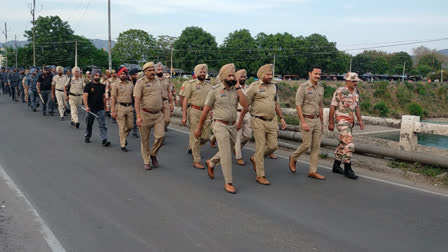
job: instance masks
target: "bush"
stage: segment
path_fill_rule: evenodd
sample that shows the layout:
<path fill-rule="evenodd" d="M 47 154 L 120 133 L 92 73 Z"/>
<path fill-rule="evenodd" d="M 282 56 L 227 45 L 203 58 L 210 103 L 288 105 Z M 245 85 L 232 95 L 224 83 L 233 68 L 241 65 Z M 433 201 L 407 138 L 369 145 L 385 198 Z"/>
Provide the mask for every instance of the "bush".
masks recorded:
<path fill-rule="evenodd" d="M 284 116 L 285 122 L 289 125 L 299 125 L 299 121 L 298 117 L 294 116 Z"/>
<path fill-rule="evenodd" d="M 380 81 L 375 85 L 374 97 L 381 98 L 390 98 L 390 95 L 387 89 L 389 88 L 387 88 L 389 84 L 389 83 L 385 81 Z"/>
<path fill-rule="evenodd" d="M 360 106 L 361 110 L 365 111 L 369 111 L 371 106 L 370 101 L 369 99 L 364 99 L 366 100 L 362 100 L 360 104 Z"/>
<path fill-rule="evenodd" d="M 417 90 L 416 90 L 419 95 L 426 96 L 427 94 L 426 86 L 423 84 L 417 84 Z"/>
<path fill-rule="evenodd" d="M 407 88 L 403 87 L 399 87 L 396 95 L 398 99 L 399 104 L 402 105 L 409 103 L 411 100 L 411 95 L 412 95 Z"/>
<path fill-rule="evenodd" d="M 375 112 L 376 110 L 380 116 L 383 117 L 387 117 L 389 113 L 389 109 L 385 103 L 386 102 L 382 101 L 374 105 Z"/>
<path fill-rule="evenodd" d="M 424 110 L 421 105 L 420 105 L 416 103 L 412 103 L 408 105 L 408 112 L 412 115 L 423 117 L 424 115 Z"/>
<path fill-rule="evenodd" d="M 336 90 L 337 89 L 330 86 L 324 86 L 324 98 L 332 98 L 334 93 Z"/>
<path fill-rule="evenodd" d="M 255 80 L 255 78 L 254 77 L 250 77 L 250 78 L 246 80 L 246 84 L 248 85 L 254 82 Z"/>

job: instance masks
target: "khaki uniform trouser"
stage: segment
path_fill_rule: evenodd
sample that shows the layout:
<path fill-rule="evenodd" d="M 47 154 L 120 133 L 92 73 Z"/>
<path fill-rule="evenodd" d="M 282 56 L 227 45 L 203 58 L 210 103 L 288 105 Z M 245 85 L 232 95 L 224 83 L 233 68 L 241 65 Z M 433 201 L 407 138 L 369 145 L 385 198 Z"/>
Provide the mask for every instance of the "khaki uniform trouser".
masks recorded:
<path fill-rule="evenodd" d="M 241 150 L 245 145 L 251 138 L 252 137 L 252 133 L 251 120 L 249 119 L 247 120 L 243 120 L 242 128 L 241 129 L 237 131 L 235 143 L 235 158 L 238 159 L 242 159 L 242 152 Z M 239 118 L 239 112 L 237 118 Z"/>
<path fill-rule="evenodd" d="M 119 127 L 120 146 L 125 148 L 126 143 L 126 139 L 129 134 L 133 128 L 134 126 L 133 122 L 134 118 L 133 111 L 133 107 L 131 106 L 123 106 L 119 104 L 117 104 L 116 110 L 117 116 L 116 120 Z"/>
<path fill-rule="evenodd" d="M 278 147 L 278 126 L 276 117 L 273 118 L 272 121 L 265 121 L 259 118 L 253 117 L 251 122 L 256 146 L 256 150 L 254 156 L 256 168 L 257 177 L 265 176 L 264 161 L 264 156 L 269 155 L 274 152 Z"/>
<path fill-rule="evenodd" d="M 55 90 L 55 94 L 58 105 L 58 110 L 61 118 L 62 117 L 64 116 L 64 112 L 66 108 L 66 102 L 65 97 L 66 99 L 65 92 L 60 92 L 62 91 Z"/>
<path fill-rule="evenodd" d="M 163 114 L 160 112 L 156 114 L 151 114 L 145 111 L 141 111 L 142 122 L 142 126 L 140 127 L 141 141 L 141 151 L 143 160 L 145 164 L 150 164 L 150 156 L 156 156 L 162 144 L 164 135 L 165 135 L 164 127 Z M 154 143 L 150 152 L 149 147 L 150 134 L 152 128 L 154 128 Z"/>
<path fill-rule="evenodd" d="M 310 129 L 309 131 L 304 131 L 301 126 L 302 143 L 297 149 L 291 156 L 292 159 L 296 161 L 299 157 L 301 155 L 311 148 L 310 163 L 309 173 L 313 173 L 317 172 L 317 168 L 319 155 L 320 151 L 320 144 L 322 131 L 322 127 L 321 122 L 319 118 L 313 119 L 305 118 L 305 121 L 308 125 Z"/>
<path fill-rule="evenodd" d="M 197 129 L 202 111 L 192 108 L 190 108 L 189 111 L 190 134 L 190 146 L 192 150 L 192 154 L 193 156 L 194 162 L 201 162 L 200 150 L 200 146 L 207 142 L 210 138 L 210 121 L 208 118 L 205 122 L 201 131 L 201 135 L 199 139 L 197 139 L 194 135 L 194 131 Z"/>
<path fill-rule="evenodd" d="M 213 127 L 213 132 L 215 137 L 218 144 L 219 151 L 210 159 L 211 165 L 214 166 L 221 164 L 222 171 L 224 178 L 226 184 L 232 183 L 232 149 L 235 145 L 236 131 L 236 125 L 229 126 L 219 122 L 214 122 Z"/>
<path fill-rule="evenodd" d="M 79 121 L 78 114 L 78 110 L 82 103 L 82 96 L 75 96 L 71 95 L 69 96 L 69 100 L 71 115 L 71 121 L 75 123 L 78 123 Z"/>
<path fill-rule="evenodd" d="M 168 101 L 164 101 L 163 104 L 162 112 L 163 114 L 163 118 L 166 126 L 167 125 L 170 123 L 171 113 L 170 109 L 170 105 Z"/>

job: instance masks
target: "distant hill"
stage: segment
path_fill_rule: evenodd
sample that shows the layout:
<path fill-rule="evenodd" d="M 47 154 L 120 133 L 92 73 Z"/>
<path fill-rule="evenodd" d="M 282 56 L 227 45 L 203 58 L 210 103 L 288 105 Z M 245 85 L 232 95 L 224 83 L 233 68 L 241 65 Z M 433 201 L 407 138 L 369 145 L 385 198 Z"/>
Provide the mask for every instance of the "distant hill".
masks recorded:
<path fill-rule="evenodd" d="M 96 48 L 101 49 L 106 48 L 104 49 L 108 49 L 108 40 L 96 39 L 90 39 L 90 41 L 94 44 Z M 24 47 L 27 43 L 28 45 L 28 41 L 24 40 L 22 41 L 17 41 L 17 46 L 20 47 Z M 15 41 L 8 41 L 7 46 L 10 47 L 15 47 Z M 112 49 L 116 43 L 116 41 L 112 41 Z M 3 48 L 5 43 L 0 43 L 0 48 Z"/>
<path fill-rule="evenodd" d="M 439 52 L 444 55 L 447 56 L 448 56 L 448 49 L 442 49 L 444 50 L 440 50 Z"/>
<path fill-rule="evenodd" d="M 108 49 L 108 40 L 96 39 L 90 39 L 90 41 L 94 44 L 96 48 L 101 49 Z M 117 42 L 112 40 L 111 43 L 112 49 L 116 43 Z"/>

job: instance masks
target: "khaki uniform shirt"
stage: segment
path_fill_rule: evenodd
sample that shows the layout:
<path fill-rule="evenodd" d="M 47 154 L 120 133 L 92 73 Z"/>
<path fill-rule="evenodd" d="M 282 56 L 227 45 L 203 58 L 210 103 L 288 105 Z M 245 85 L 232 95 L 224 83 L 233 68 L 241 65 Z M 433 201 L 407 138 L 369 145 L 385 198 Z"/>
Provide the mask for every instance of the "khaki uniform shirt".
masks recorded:
<path fill-rule="evenodd" d="M 171 90 L 170 87 L 170 83 L 168 78 L 161 77 L 163 78 L 156 77 L 160 82 L 162 86 L 162 97 L 164 101 L 167 100 L 168 100 L 168 94 Z"/>
<path fill-rule="evenodd" d="M 198 79 L 192 81 L 185 86 L 184 93 L 185 98 L 187 98 L 190 104 L 196 106 L 200 107 L 204 107 L 205 101 L 210 90 L 211 90 L 212 86 L 208 81 L 204 81 L 202 84 Z"/>
<path fill-rule="evenodd" d="M 70 81 L 70 78 L 69 78 L 66 83 L 66 86 L 70 85 L 70 93 L 77 95 L 82 95 L 83 93 L 84 88 L 85 84 L 81 77 L 77 79 L 74 77 L 72 77 Z"/>
<path fill-rule="evenodd" d="M 274 118 L 276 114 L 275 110 L 276 106 L 279 102 L 278 93 L 277 89 L 276 84 L 272 83 L 273 84 L 265 84 L 261 81 L 257 81 L 259 82 L 252 83 L 247 91 L 246 97 L 250 106 L 250 115 L 258 117 L 262 117 L 265 119 L 270 120 Z"/>
<path fill-rule="evenodd" d="M 68 79 L 66 75 L 60 75 L 62 76 L 56 75 L 54 75 L 52 81 L 52 85 L 55 86 L 56 89 L 60 90 L 64 90 L 65 84 L 66 84 Z"/>
<path fill-rule="evenodd" d="M 149 81 L 145 76 L 137 81 L 134 88 L 134 96 L 141 97 L 141 108 L 151 112 L 156 112 L 161 111 L 163 105 L 162 102 L 162 86 L 158 80 Z"/>
<path fill-rule="evenodd" d="M 187 81 L 183 83 L 181 87 L 179 92 L 179 96 L 185 96 L 185 90 L 186 86 L 192 81 Z"/>
<path fill-rule="evenodd" d="M 301 107 L 304 115 L 320 115 L 320 107 L 323 106 L 323 99 L 324 89 L 321 84 L 317 84 L 315 87 L 309 80 L 301 85 L 297 91 L 296 96 L 296 105 Z"/>
<path fill-rule="evenodd" d="M 219 85 L 215 85 L 212 89 L 208 94 L 206 99 L 205 104 L 206 105 L 213 108 L 213 119 L 229 122 L 235 122 L 237 118 L 237 112 L 238 102 L 239 98 L 237 90 L 233 87 L 225 88 L 224 84 Z"/>
<path fill-rule="evenodd" d="M 133 83 L 127 80 L 123 81 L 117 82 L 112 86 L 112 88 L 111 96 L 116 96 L 116 101 L 119 103 L 132 103 L 132 96 L 134 87 Z"/>
<path fill-rule="evenodd" d="M 243 87 L 241 87 L 241 91 L 242 91 L 244 95 L 247 95 L 247 91 L 249 88 L 249 86 L 248 85 L 244 85 L 244 89 Z M 244 120 L 249 120 L 251 118 L 250 113 L 246 113 L 244 117 Z M 242 111 L 243 107 L 242 108 L 241 104 L 238 103 L 238 110 Z"/>

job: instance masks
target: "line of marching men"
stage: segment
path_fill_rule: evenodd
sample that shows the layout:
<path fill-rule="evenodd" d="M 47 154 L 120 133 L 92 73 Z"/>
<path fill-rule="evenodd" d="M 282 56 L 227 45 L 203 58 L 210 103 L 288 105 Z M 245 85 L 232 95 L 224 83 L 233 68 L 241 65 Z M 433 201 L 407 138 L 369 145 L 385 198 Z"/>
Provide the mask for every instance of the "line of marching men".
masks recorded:
<path fill-rule="evenodd" d="M 165 132 L 170 122 L 170 117 L 176 101 L 174 87 L 169 78 L 164 76 L 162 63 L 147 62 L 143 67 L 143 73 L 133 68 L 129 72 L 124 66 L 117 71 L 106 71 L 103 75 L 101 70 L 94 69 L 83 77 L 79 68 L 75 67 L 70 71 L 61 67 L 52 68 L 46 67 L 38 74 L 38 68 L 32 68 L 23 78 L 25 100 L 29 100 L 29 105 L 34 112 L 39 104 L 38 99 L 42 102 L 44 117 L 49 105 L 49 112 L 52 116 L 54 107 L 48 103 L 57 102 L 61 121 L 67 113 L 71 113 L 71 125 L 79 128 L 79 107 L 86 111 L 86 129 L 84 137 L 85 143 L 90 143 L 94 121 L 98 121 L 103 146 L 110 146 L 105 120 L 107 114 L 118 123 L 121 150 L 127 152 L 127 138 L 132 130 L 135 137 L 139 137 L 137 127 L 141 136 L 141 151 L 145 170 L 159 167 L 157 155 L 164 141 Z M 233 194 L 237 192 L 233 184 L 232 173 L 232 153 L 235 153 L 237 164 L 244 165 L 241 148 L 254 136 L 256 149 L 254 155 L 249 158 L 256 173 L 256 182 L 263 185 L 270 185 L 265 173 L 264 158 L 274 153 L 278 147 L 279 120 L 283 130 L 287 127 L 281 111 L 277 85 L 273 83 L 273 65 L 269 64 L 261 67 L 257 73 L 258 81 L 246 86 L 247 73 L 244 69 L 236 71 L 234 64 L 227 64 L 221 67 L 218 77 L 218 84 L 214 86 L 206 79 L 208 69 L 206 64 L 199 64 L 194 68 L 195 79 L 184 82 L 179 93 L 179 99 L 182 109 L 182 124 L 190 127 L 189 150 L 193 158 L 193 167 L 200 169 L 206 168 L 201 161 L 201 146 L 208 142 L 217 143 L 218 151 L 212 158 L 206 161 L 208 176 L 214 180 L 214 167 L 221 165 L 225 183 L 224 190 Z M 296 173 L 296 162 L 300 155 L 311 149 L 310 164 L 308 177 L 320 180 L 327 179 L 317 172 L 323 117 L 323 86 L 318 83 L 322 70 L 318 65 L 309 69 L 309 80 L 299 87 L 296 94 L 296 106 L 302 137 L 302 144 L 289 158 L 289 168 L 292 173 Z M 351 160 L 354 149 L 353 139 L 351 134 L 356 115 L 362 130 L 364 128 L 359 107 L 359 94 L 356 88 L 359 80 L 357 73 L 346 73 L 346 85 L 337 89 L 333 96 L 330 112 L 329 130 L 333 131 L 336 125 L 340 135 L 332 172 L 343 174 L 350 179 L 358 179 L 351 167 Z M 154 141 L 151 147 L 149 141 L 153 129 Z M 340 167 L 344 162 L 344 170 Z"/>

